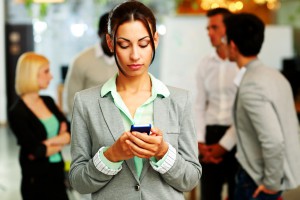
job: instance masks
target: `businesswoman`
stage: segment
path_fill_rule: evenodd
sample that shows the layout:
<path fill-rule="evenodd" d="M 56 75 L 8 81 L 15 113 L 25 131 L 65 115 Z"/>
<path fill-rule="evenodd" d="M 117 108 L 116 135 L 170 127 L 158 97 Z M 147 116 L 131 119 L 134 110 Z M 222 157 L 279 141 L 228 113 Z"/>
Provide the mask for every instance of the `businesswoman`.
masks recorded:
<path fill-rule="evenodd" d="M 21 192 L 23 200 L 38 200 L 42 199 L 53 200 L 66 200 L 68 199 L 64 182 L 64 164 L 61 152 L 62 148 L 70 142 L 70 134 L 67 120 L 57 107 L 52 98 L 48 96 L 43 96 L 39 95 L 39 91 L 47 88 L 52 77 L 50 72 L 48 59 L 41 55 L 31 52 L 27 52 L 20 56 L 17 65 L 15 83 L 16 91 L 19 97 L 18 99 L 10 109 L 8 117 L 10 126 L 17 139 L 17 141 L 20 146 L 20 154 L 19 159 L 22 171 Z"/>
<path fill-rule="evenodd" d="M 102 85 L 79 92 L 75 95 L 75 99 L 71 129 L 72 130 L 71 151 L 72 159 L 70 173 L 70 184 L 81 193 L 92 193 L 92 200 L 105 199 L 184 199 L 183 192 L 192 190 L 197 184 L 201 175 L 201 167 L 198 160 L 198 156 L 196 135 L 192 118 L 190 97 L 186 91 L 166 86 L 147 71 L 155 55 L 155 49 L 158 44 L 158 37 L 155 18 L 151 10 L 138 1 L 127 1 L 113 8 L 110 14 L 107 40 L 109 48 L 113 52 L 119 71 L 115 76 Z M 138 132 L 130 132 L 131 124 L 152 124 L 151 135 Z"/>

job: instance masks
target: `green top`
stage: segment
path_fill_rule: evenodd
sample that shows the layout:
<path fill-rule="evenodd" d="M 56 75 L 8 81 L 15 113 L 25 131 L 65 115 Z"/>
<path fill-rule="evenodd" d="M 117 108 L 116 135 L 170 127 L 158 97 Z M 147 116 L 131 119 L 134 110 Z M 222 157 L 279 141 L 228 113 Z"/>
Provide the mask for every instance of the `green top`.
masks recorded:
<path fill-rule="evenodd" d="M 46 130 L 47 134 L 47 139 L 49 139 L 53 137 L 57 136 L 59 128 L 59 122 L 55 116 L 55 115 L 52 114 L 49 118 L 41 119 L 40 120 L 42 124 L 43 124 Z M 60 153 L 57 153 L 52 155 L 49 157 L 49 161 L 52 163 L 62 162 L 62 158 L 60 154 Z"/>
<path fill-rule="evenodd" d="M 114 100 L 114 103 L 120 111 L 125 131 L 129 131 L 132 124 L 151 124 L 153 128 L 153 103 L 156 98 L 160 96 L 168 97 L 170 93 L 168 89 L 162 82 L 155 78 L 149 73 L 151 79 L 152 87 L 152 94 L 141 106 L 137 108 L 134 117 L 132 117 L 127 107 L 123 101 L 116 88 L 116 82 L 117 74 L 106 82 L 103 86 L 101 90 L 101 94 L 102 98 L 110 92 Z M 113 163 L 106 159 L 102 152 L 100 154 L 100 158 L 109 168 L 114 169 L 118 169 L 122 163 L 122 161 L 117 163 Z M 140 177 L 142 171 L 143 165 L 143 159 L 138 157 L 134 157 L 134 161 L 138 177 Z M 166 154 L 163 159 L 156 163 L 159 167 L 165 159 Z M 157 162 L 153 157 L 151 160 Z M 103 150 L 105 151 L 107 149 L 107 148 Z"/>

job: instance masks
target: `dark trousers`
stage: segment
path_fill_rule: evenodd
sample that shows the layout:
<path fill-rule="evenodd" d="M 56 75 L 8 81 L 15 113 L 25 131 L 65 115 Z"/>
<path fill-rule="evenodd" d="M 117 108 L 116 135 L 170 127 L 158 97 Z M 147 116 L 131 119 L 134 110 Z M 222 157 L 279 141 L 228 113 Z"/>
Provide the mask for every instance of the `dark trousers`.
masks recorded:
<path fill-rule="evenodd" d="M 276 200 L 280 197 L 282 192 L 281 191 L 275 194 L 271 194 L 273 195 L 262 193 L 262 192 L 255 198 L 252 197 L 254 193 L 258 186 L 256 184 L 252 179 L 247 173 L 246 171 L 241 168 L 238 170 L 237 177 L 236 175 L 237 182 L 235 194 L 235 200 Z"/>
<path fill-rule="evenodd" d="M 21 192 L 23 200 L 68 200 L 68 198 L 65 185 L 64 183 L 65 179 L 64 168 L 63 169 L 64 163 L 62 162 L 58 163 L 51 163 L 49 168 L 43 174 L 39 175 L 25 175 L 23 174 L 21 185 Z"/>
<path fill-rule="evenodd" d="M 228 200 L 234 200 L 235 180 L 235 176 L 238 168 L 238 164 L 235 157 L 236 147 L 234 149 L 227 153 L 223 156 L 223 160 L 218 164 L 210 164 L 202 163 L 200 159 L 202 167 L 201 188 L 201 200 L 221 200 L 221 196 L 223 184 L 227 182 L 228 188 Z M 221 126 L 216 125 L 212 126 L 206 126 L 206 144 L 213 144 L 218 143 L 229 127 L 227 126 Z"/>

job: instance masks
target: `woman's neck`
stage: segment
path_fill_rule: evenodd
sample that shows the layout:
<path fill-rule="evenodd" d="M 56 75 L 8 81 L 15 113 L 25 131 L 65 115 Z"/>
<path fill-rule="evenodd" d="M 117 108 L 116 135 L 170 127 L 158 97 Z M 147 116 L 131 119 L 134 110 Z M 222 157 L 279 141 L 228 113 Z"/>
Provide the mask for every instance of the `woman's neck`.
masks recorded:
<path fill-rule="evenodd" d="M 41 97 L 40 99 L 39 93 L 35 92 L 33 92 L 29 93 L 23 94 L 21 98 L 22 98 L 22 100 L 28 103 L 30 102 L 31 103 L 35 103 L 39 101 L 40 101 Z"/>
<path fill-rule="evenodd" d="M 144 91 L 151 91 L 151 81 L 150 77 L 148 73 L 137 77 L 127 77 L 120 73 L 117 78 L 116 81 L 117 92 L 118 91 L 125 91 L 135 93 L 133 92 Z"/>

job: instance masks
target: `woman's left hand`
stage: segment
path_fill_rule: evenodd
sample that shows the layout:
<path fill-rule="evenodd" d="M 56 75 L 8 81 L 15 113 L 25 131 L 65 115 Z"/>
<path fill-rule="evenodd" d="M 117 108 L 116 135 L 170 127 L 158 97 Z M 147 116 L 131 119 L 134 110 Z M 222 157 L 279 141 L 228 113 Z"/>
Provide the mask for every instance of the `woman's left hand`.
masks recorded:
<path fill-rule="evenodd" d="M 135 131 L 127 133 L 129 138 L 130 139 L 126 141 L 134 155 L 141 158 L 149 158 L 154 156 L 158 160 L 159 160 L 165 155 L 168 150 L 168 145 L 163 139 L 163 135 L 161 131 L 157 128 L 151 128 L 151 135 L 147 135 L 146 133 L 135 132 Z"/>

